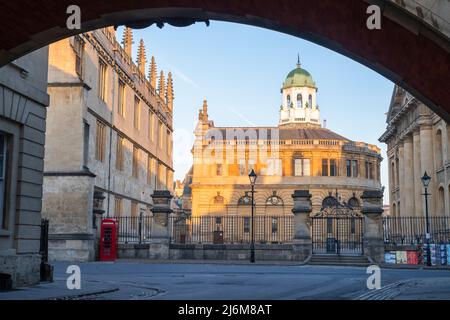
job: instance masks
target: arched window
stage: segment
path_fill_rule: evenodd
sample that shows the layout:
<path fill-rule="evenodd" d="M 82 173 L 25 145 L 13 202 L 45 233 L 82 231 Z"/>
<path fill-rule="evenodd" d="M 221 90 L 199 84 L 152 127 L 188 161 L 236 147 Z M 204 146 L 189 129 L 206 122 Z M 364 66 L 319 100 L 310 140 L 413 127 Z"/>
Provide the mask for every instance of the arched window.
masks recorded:
<path fill-rule="evenodd" d="M 301 94 L 297 94 L 297 108 L 301 108 L 303 107 L 302 96 Z"/>
<path fill-rule="evenodd" d="M 309 95 L 308 100 L 308 105 L 311 110 L 313 106 L 312 103 L 312 95 Z"/>
<path fill-rule="evenodd" d="M 436 147 L 436 166 L 437 168 L 441 168 L 443 165 L 443 153 L 442 140 L 443 142 L 442 135 L 442 131 L 439 129 L 436 133 L 435 143 Z"/>
<path fill-rule="evenodd" d="M 360 206 L 359 201 L 356 197 L 353 197 L 348 200 L 348 206 L 352 208 L 352 209 L 354 208 L 358 208 Z"/>
<path fill-rule="evenodd" d="M 397 215 L 396 208 L 396 204 L 394 203 L 392 207 L 392 215 L 390 216 L 396 217 Z"/>
<path fill-rule="evenodd" d="M 290 95 L 287 95 L 287 107 L 289 108 L 291 105 L 291 99 Z"/>
<path fill-rule="evenodd" d="M 252 197 L 248 196 L 248 192 L 246 192 L 245 195 L 240 198 L 239 197 L 238 204 L 239 205 L 251 205 L 251 198 Z"/>
<path fill-rule="evenodd" d="M 391 172 L 392 186 L 395 188 L 397 184 L 396 185 L 395 174 L 395 164 L 393 161 L 391 164 Z"/>
<path fill-rule="evenodd" d="M 445 203 L 444 194 L 445 192 L 443 187 L 441 185 L 438 190 L 438 202 L 437 211 L 437 215 L 442 216 L 446 215 L 445 214 Z"/>
<path fill-rule="evenodd" d="M 337 201 L 335 197 L 331 196 L 327 196 L 322 202 L 322 208 L 331 207 L 336 205 L 337 203 Z"/>

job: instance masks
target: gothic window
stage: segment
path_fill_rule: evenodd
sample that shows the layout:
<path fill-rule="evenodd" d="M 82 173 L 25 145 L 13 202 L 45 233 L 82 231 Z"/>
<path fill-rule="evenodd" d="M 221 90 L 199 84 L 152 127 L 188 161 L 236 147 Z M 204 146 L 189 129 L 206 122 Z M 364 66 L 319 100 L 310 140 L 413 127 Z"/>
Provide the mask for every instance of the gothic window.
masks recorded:
<path fill-rule="evenodd" d="M 312 108 L 312 95 L 309 95 L 308 100 L 308 105 L 311 110 Z"/>
<path fill-rule="evenodd" d="M 101 100 L 106 101 L 106 82 L 107 70 L 107 66 L 105 62 L 103 60 L 99 59 L 98 79 L 98 95 Z"/>
<path fill-rule="evenodd" d="M 81 78 L 83 74 L 83 66 L 84 46 L 84 42 L 80 36 L 75 36 L 73 39 L 73 47 L 75 54 L 75 67 L 77 75 Z"/>
<path fill-rule="evenodd" d="M 303 105 L 302 100 L 302 96 L 303 95 L 299 94 L 297 96 L 297 106 L 298 108 L 302 108 Z"/>

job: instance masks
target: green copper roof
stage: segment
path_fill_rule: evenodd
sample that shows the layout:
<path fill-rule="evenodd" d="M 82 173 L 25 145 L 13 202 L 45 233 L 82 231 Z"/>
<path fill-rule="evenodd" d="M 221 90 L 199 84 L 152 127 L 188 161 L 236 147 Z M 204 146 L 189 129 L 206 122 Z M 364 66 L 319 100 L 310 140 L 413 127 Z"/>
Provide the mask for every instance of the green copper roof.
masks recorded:
<path fill-rule="evenodd" d="M 310 73 L 304 69 L 301 68 L 299 63 L 298 65 L 297 63 L 297 67 L 290 72 L 287 76 L 285 81 L 284 81 L 282 89 L 284 89 L 292 87 L 300 87 L 304 86 L 316 88 L 316 85 Z"/>

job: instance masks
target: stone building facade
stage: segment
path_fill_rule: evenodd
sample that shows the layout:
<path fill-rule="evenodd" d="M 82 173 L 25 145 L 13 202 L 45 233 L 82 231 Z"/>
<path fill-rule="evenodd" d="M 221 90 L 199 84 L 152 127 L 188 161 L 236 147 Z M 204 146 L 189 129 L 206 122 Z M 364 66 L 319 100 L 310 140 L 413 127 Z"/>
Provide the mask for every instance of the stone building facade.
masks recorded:
<path fill-rule="evenodd" d="M 255 188 L 256 215 L 276 216 L 283 215 L 292 215 L 294 190 L 310 190 L 313 214 L 317 214 L 322 208 L 335 204 L 337 189 L 339 201 L 344 202 L 353 208 L 357 213 L 361 211 L 363 190 L 381 190 L 380 177 L 380 163 L 382 159 L 379 147 L 362 142 L 354 142 L 320 125 L 320 111 L 316 101 L 317 87 L 311 75 L 298 64 L 296 68 L 288 74 L 281 90 L 283 99 L 280 109 L 279 125 L 272 127 L 218 127 L 209 119 L 207 101 L 199 112 L 198 124 L 196 128 L 193 152 L 194 162 L 190 187 L 192 194 L 192 216 L 249 216 L 251 211 L 249 204 L 250 188 L 248 175 L 253 168 L 258 176 Z"/>
<path fill-rule="evenodd" d="M 428 190 L 431 194 L 429 198 L 429 212 L 431 216 L 448 216 L 450 212 L 450 129 L 445 121 L 438 116 L 425 105 L 400 87 L 395 86 L 387 115 L 387 128 L 379 140 L 387 144 L 387 155 L 389 167 L 389 198 L 391 216 L 412 216 L 421 217 L 425 216 L 424 189 L 421 178 L 426 171 L 431 178 Z"/>
<path fill-rule="evenodd" d="M 132 54 L 133 37 L 131 28 L 124 28 L 122 47 L 117 40 L 114 28 L 104 28 L 57 42 L 49 46 L 49 94 L 51 99 L 47 125 L 48 136 L 45 154 L 45 170 L 43 204 L 43 216 L 50 218 L 50 259 L 88 261 L 95 259 L 96 239 L 101 217 L 126 216 L 137 216 L 142 213 L 149 214 L 152 206 L 152 194 L 155 189 L 164 190 L 173 190 L 172 136 L 173 128 L 173 80 L 170 72 L 166 82 L 163 70 L 158 75 L 154 56 L 151 58 L 148 78 L 146 74 L 147 59 L 143 40 L 139 42 L 137 63 L 133 63 Z"/>
<path fill-rule="evenodd" d="M 0 273 L 2 277 L 8 274 L 11 278 L 13 287 L 36 284 L 40 278 L 40 235 L 44 148 L 46 127 L 45 122 L 49 100 L 47 93 L 47 75 L 48 49 L 44 48 L 27 55 L 0 69 Z"/>

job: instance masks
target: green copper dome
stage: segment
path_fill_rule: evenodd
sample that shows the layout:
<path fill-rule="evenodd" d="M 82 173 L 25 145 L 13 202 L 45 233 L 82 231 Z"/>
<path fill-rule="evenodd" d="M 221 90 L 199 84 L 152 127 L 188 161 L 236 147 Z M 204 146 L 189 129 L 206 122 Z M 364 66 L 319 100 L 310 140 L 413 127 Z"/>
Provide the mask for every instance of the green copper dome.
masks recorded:
<path fill-rule="evenodd" d="M 298 63 L 296 68 L 291 71 L 287 76 L 285 81 L 284 81 L 282 89 L 284 89 L 292 87 L 305 87 L 303 86 L 309 87 L 316 88 L 316 85 L 310 73 L 304 69 L 301 68 L 299 63 Z"/>

